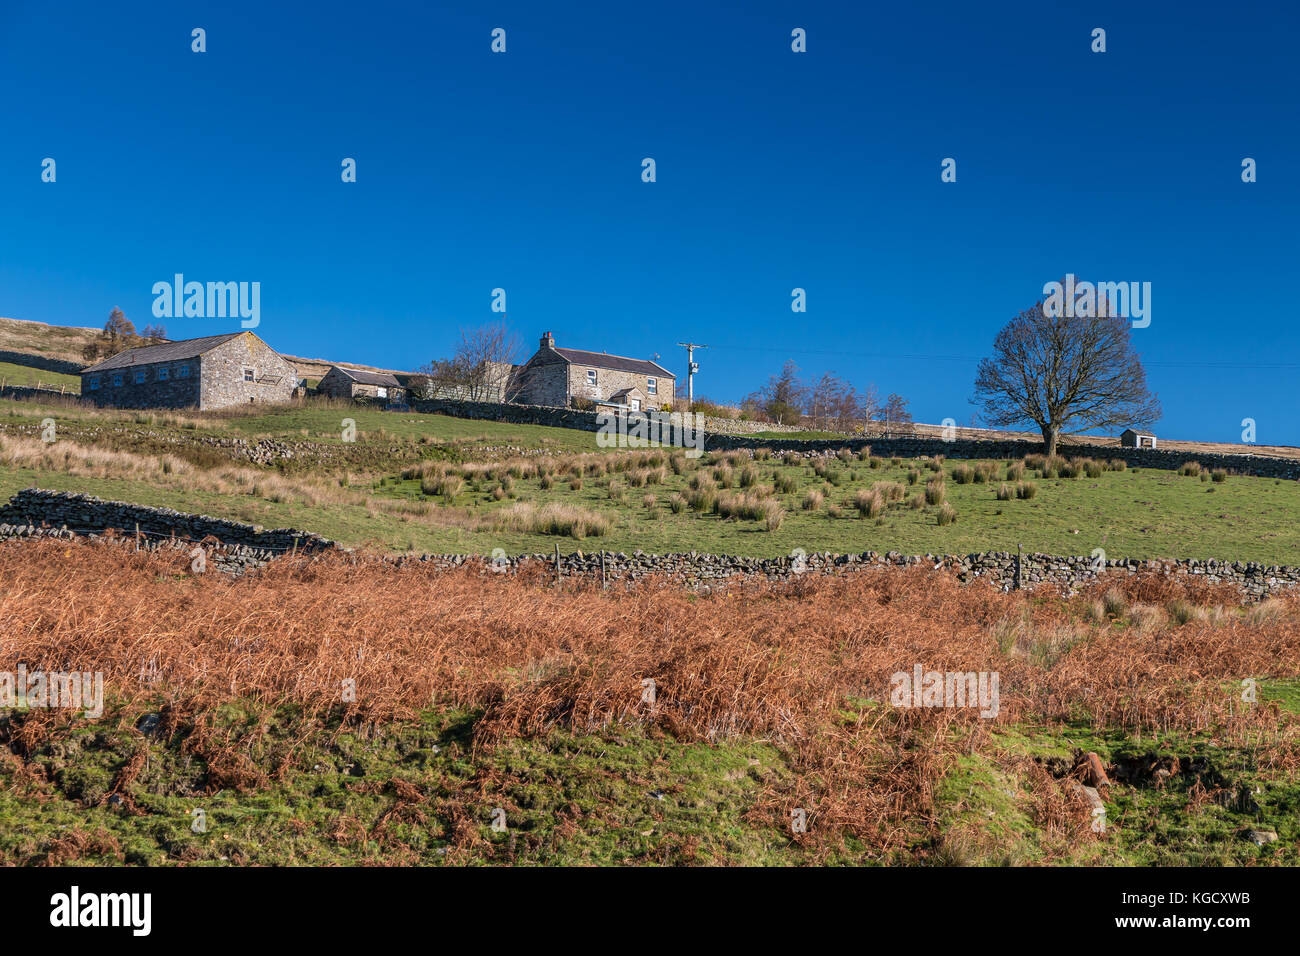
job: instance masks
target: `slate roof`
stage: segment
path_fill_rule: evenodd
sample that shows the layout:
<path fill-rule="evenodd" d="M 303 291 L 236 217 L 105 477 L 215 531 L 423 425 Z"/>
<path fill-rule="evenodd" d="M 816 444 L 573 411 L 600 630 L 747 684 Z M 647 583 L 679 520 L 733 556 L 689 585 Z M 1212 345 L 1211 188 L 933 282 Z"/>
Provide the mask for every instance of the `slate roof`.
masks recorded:
<path fill-rule="evenodd" d="M 403 388 L 401 384 L 393 374 L 347 368 L 340 366 L 332 366 L 337 370 L 357 383 L 386 387 Z"/>
<path fill-rule="evenodd" d="M 674 374 L 654 362 L 588 351 L 555 347 L 555 351 L 572 364 L 642 374 L 649 376 L 675 378 Z"/>
<path fill-rule="evenodd" d="M 80 374 L 95 373 L 141 365 L 184 360 L 194 358 L 244 333 L 237 332 L 219 335 L 202 337 L 128 349 L 83 370 Z"/>

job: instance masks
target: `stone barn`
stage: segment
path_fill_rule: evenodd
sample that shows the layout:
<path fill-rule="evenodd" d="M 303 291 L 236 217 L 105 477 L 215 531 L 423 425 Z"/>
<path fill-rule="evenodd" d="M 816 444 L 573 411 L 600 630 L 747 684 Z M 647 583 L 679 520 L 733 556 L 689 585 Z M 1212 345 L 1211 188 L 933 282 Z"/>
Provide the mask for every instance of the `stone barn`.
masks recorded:
<path fill-rule="evenodd" d="M 583 399 L 599 406 L 641 410 L 657 410 L 672 403 L 675 392 L 675 375 L 653 361 L 613 355 L 607 353 L 555 347 L 554 335 L 548 332 L 541 337 L 539 350 L 515 372 L 510 384 L 508 400 L 514 403 L 567 407 Z"/>
<path fill-rule="evenodd" d="M 1155 449 L 1157 445 L 1157 439 L 1153 432 L 1142 430 L 1130 429 L 1121 432 L 1121 446 L 1126 447 Z"/>
<path fill-rule="evenodd" d="M 297 369 L 252 332 L 243 331 L 128 349 L 81 371 L 81 398 L 97 405 L 130 408 L 197 408 L 205 410 L 248 404 L 278 404 L 290 401 L 298 384 Z"/>
<path fill-rule="evenodd" d="M 320 393 L 347 399 L 364 398 L 383 400 L 392 403 L 405 402 L 406 390 L 395 376 L 390 373 L 369 371 L 338 366 L 332 366 L 319 382 L 316 388 Z"/>

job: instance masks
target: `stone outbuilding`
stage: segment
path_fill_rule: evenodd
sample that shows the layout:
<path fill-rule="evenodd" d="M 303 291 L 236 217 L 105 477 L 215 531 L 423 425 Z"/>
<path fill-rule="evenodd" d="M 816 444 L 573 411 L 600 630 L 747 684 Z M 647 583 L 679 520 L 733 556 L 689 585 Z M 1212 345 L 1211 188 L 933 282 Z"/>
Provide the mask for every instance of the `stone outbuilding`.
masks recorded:
<path fill-rule="evenodd" d="M 252 403 L 279 404 L 290 401 L 299 383 L 296 368 L 252 332 L 243 331 L 128 349 L 81 371 L 81 397 L 97 405 L 132 408 L 196 408 L 208 410 Z"/>
<path fill-rule="evenodd" d="M 351 399 L 364 398 L 384 401 L 397 404 L 405 403 L 406 389 L 393 374 L 338 366 L 332 366 L 317 384 L 318 392 L 332 396 Z"/>
<path fill-rule="evenodd" d="M 1123 430 L 1120 437 L 1120 444 L 1124 447 L 1156 449 L 1157 445 L 1157 436 L 1150 431 L 1131 429 Z"/>
<path fill-rule="evenodd" d="M 554 335 L 548 332 L 541 337 L 539 350 L 512 375 L 508 398 L 513 403 L 566 407 L 581 403 L 632 410 L 658 409 L 671 404 L 675 393 L 675 375 L 653 361 L 613 355 L 607 353 L 555 347 Z"/>

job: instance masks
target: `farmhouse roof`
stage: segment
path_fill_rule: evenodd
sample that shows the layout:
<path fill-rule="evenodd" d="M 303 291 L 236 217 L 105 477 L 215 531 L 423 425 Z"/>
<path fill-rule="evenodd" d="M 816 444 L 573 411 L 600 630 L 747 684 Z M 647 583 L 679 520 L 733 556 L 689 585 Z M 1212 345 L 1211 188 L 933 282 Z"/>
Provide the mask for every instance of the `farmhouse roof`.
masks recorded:
<path fill-rule="evenodd" d="M 244 331 L 131 348 L 82 370 L 81 374 L 100 372 L 140 365 L 183 360 L 196 357 L 244 333 Z"/>
<path fill-rule="evenodd" d="M 394 375 L 387 373 L 348 368 L 339 366 L 332 367 L 357 383 L 386 387 L 393 387 L 398 388 L 403 387 Z"/>
<path fill-rule="evenodd" d="M 1137 429 L 1129 428 L 1123 433 L 1132 433 L 1139 436 L 1146 437 L 1156 437 L 1155 434 L 1151 431 L 1143 429 Z"/>
<path fill-rule="evenodd" d="M 643 374 L 660 377 L 674 377 L 673 374 L 655 362 L 582 350 L 555 347 L 555 351 L 572 364 L 596 367 L 611 370 Z"/>

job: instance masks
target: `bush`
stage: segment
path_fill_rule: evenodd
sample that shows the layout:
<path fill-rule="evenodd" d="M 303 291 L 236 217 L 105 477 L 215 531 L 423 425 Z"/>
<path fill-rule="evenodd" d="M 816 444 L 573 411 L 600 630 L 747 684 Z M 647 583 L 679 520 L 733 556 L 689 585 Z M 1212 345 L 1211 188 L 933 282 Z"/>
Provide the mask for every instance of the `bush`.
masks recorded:
<path fill-rule="evenodd" d="M 962 485 L 969 484 L 974 480 L 975 472 L 969 465 L 963 464 L 959 464 L 952 470 L 952 476 L 955 482 Z"/>
<path fill-rule="evenodd" d="M 1031 481 L 1017 482 L 1016 491 L 1016 496 L 1018 499 L 1027 500 L 1034 498 L 1037 492 L 1037 485 Z"/>
<path fill-rule="evenodd" d="M 775 486 L 778 492 L 782 494 L 792 494 L 798 489 L 798 482 L 796 478 L 792 476 L 778 474 L 775 478 Z"/>
<path fill-rule="evenodd" d="M 907 483 L 910 485 L 915 485 L 919 480 L 922 473 L 918 470 L 914 468 L 909 470 L 907 477 Z"/>
<path fill-rule="evenodd" d="M 876 518 L 884 511 L 885 503 L 883 496 L 877 491 L 873 490 L 859 489 L 855 494 L 853 503 L 861 518 Z"/>
<path fill-rule="evenodd" d="M 691 491 L 687 498 L 690 508 L 695 511 L 702 513 L 714 510 L 717 497 L 716 492 L 711 489 L 700 489 Z"/>
<path fill-rule="evenodd" d="M 1226 481 L 1227 475 L 1226 469 L 1222 468 L 1216 468 L 1211 472 L 1212 480 L 1216 483 L 1221 483 Z"/>
<path fill-rule="evenodd" d="M 1196 461 L 1189 461 L 1184 463 L 1179 467 L 1178 474 L 1185 476 L 1196 477 L 1200 475 L 1202 470 L 1201 464 Z"/>
<path fill-rule="evenodd" d="M 1015 492 L 1012 486 L 1002 482 L 998 488 L 996 494 L 997 501 L 1009 501 L 1015 496 Z"/>
<path fill-rule="evenodd" d="M 824 500 L 824 495 L 820 490 L 812 489 L 807 492 L 802 501 L 801 505 L 803 510 L 814 511 L 820 509 Z"/>
<path fill-rule="evenodd" d="M 1103 466 L 1097 461 L 1090 459 L 1086 459 L 1084 463 L 1086 473 L 1089 478 L 1097 478 L 1101 477 L 1103 470 Z"/>
<path fill-rule="evenodd" d="M 881 481 L 874 484 L 873 489 L 879 491 L 887 502 L 901 501 L 905 495 L 905 488 L 901 483 L 889 481 Z"/>
<path fill-rule="evenodd" d="M 926 503 L 923 493 L 917 492 L 908 499 L 908 506 L 914 510 L 919 510 L 925 507 Z"/>
<path fill-rule="evenodd" d="M 937 516 L 937 524 L 944 526 L 954 523 L 957 519 L 957 513 L 950 503 L 944 501 L 939 510 Z"/>
<path fill-rule="evenodd" d="M 680 514 L 684 512 L 688 505 L 687 499 L 679 493 L 674 493 L 669 500 L 669 507 L 673 514 Z"/>
<path fill-rule="evenodd" d="M 944 481 L 941 475 L 933 478 L 927 481 L 925 491 L 925 500 L 927 504 L 932 505 L 940 504 L 944 499 L 946 495 L 946 489 Z"/>
<path fill-rule="evenodd" d="M 529 502 L 519 502 L 497 513 L 494 519 L 498 530 L 504 530 L 572 537 L 576 539 L 607 534 L 611 527 L 611 521 L 603 515 L 572 506 L 555 503 L 546 504 L 540 508 Z"/>
<path fill-rule="evenodd" d="M 1019 481 L 1023 476 L 1026 467 L 1024 462 L 1008 462 L 1006 470 L 1006 479 L 1012 482 Z"/>
<path fill-rule="evenodd" d="M 583 479 L 580 477 L 575 477 L 570 479 L 569 484 L 570 491 L 580 491 L 583 487 Z"/>
<path fill-rule="evenodd" d="M 785 515 L 784 509 L 775 501 L 766 501 L 765 506 L 764 520 L 765 526 L 765 530 L 772 532 L 778 530 L 782 525 Z"/>

